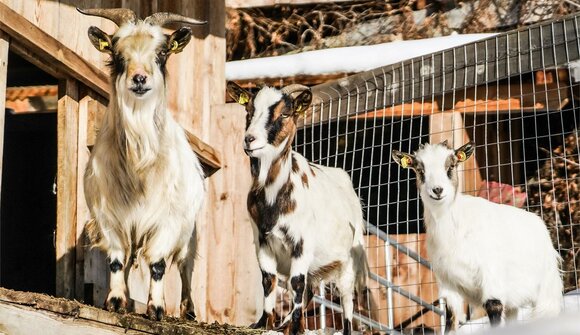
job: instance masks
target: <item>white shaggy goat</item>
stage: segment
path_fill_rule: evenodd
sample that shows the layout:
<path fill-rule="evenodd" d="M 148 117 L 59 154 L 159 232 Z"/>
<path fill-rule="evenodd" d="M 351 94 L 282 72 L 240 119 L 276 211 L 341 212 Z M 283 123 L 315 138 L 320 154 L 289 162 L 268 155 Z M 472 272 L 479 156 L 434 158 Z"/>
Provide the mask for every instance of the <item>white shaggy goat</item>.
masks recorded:
<path fill-rule="evenodd" d="M 470 157 L 475 147 L 471 142 L 454 151 L 444 142 L 436 145 L 424 144 L 412 155 L 393 150 L 392 157 L 401 167 L 413 169 L 417 176 L 417 185 L 424 207 L 424 222 L 427 234 L 427 250 L 443 296 L 447 297 L 451 308 L 456 315 L 452 328 L 457 328 L 459 319 L 463 317 L 463 298 L 471 304 L 485 307 L 492 326 L 498 325 L 504 312 L 507 319 L 515 319 L 519 307 L 532 306 L 534 317 L 554 317 L 560 312 L 563 287 L 559 269 L 560 257 L 553 247 L 544 221 L 534 214 L 512 206 L 497 204 L 482 198 L 462 194 L 458 189 L 457 165 Z"/>
<path fill-rule="evenodd" d="M 110 290 L 105 305 L 107 310 L 124 312 L 127 307 L 127 274 L 135 257 L 143 257 L 149 266 L 151 275 L 147 313 L 151 319 L 158 320 L 163 318 L 165 311 L 163 280 L 165 270 L 173 261 L 179 265 L 182 279 L 182 316 L 194 312 L 190 291 L 192 266 L 190 242 L 195 243 L 195 219 L 204 197 L 203 173 L 198 159 L 191 149 L 182 128 L 174 121 L 166 107 L 165 63 L 170 54 L 180 52 L 191 39 L 191 28 L 182 27 L 169 36 L 163 34 L 161 26 L 169 22 L 204 23 L 183 16 L 166 13 L 156 13 L 143 20 L 137 20 L 133 12 L 126 9 L 79 9 L 80 13 L 104 17 L 116 23 L 120 27 L 112 37 L 93 25 L 88 32 L 90 40 L 98 50 L 111 54 L 110 64 L 112 87 L 109 105 L 88 163 L 84 179 L 86 200 L 94 220 L 86 227 L 93 242 L 106 252 L 110 261 Z"/>
<path fill-rule="evenodd" d="M 289 280 L 289 287 L 293 297 L 293 308 L 280 326 L 293 335 L 303 331 L 303 311 L 312 297 L 312 289 L 319 280 L 334 281 L 341 294 L 344 315 L 343 334 L 350 334 L 352 325 L 354 289 L 360 290 L 366 283 L 367 265 L 363 242 L 364 226 L 361 205 L 348 174 L 344 170 L 314 164 L 292 149 L 291 145 L 295 135 L 297 118 L 309 107 L 313 95 L 306 86 L 294 85 L 280 90 L 268 87 L 262 88 L 255 96 L 233 83 L 228 83 L 228 92 L 238 102 L 246 107 L 247 118 L 244 149 L 250 159 L 253 184 L 248 196 L 248 211 L 259 232 L 258 260 L 262 271 L 262 280 L 265 298 L 263 315 L 253 327 L 272 327 L 274 321 L 275 289 L 279 275 Z M 291 94 L 295 92 L 301 92 L 295 99 Z M 304 303 L 304 293 L 307 297 Z"/>

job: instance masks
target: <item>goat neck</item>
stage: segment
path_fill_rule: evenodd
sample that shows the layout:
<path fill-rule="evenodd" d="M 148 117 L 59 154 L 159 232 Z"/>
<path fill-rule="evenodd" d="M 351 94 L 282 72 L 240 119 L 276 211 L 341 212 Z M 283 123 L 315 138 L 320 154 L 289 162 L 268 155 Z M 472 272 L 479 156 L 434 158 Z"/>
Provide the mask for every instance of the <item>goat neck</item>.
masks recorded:
<path fill-rule="evenodd" d="M 266 192 L 266 200 L 271 204 L 275 202 L 276 196 L 281 188 L 289 181 L 292 168 L 291 149 L 290 140 L 286 140 L 288 141 L 282 145 L 280 150 L 271 156 L 251 157 L 250 159 L 253 182 L 252 189 L 264 189 Z"/>

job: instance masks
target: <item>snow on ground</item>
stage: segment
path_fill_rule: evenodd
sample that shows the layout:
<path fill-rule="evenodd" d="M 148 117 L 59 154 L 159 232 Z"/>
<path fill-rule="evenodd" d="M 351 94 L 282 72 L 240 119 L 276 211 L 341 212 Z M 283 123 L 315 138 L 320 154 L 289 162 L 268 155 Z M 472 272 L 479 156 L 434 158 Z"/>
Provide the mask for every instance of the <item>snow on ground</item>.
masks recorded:
<path fill-rule="evenodd" d="M 496 34 L 467 34 L 461 35 L 457 34 L 448 36 L 417 40 L 398 41 L 374 45 L 325 49 L 295 54 L 226 62 L 226 80 L 240 80 L 262 78 L 271 78 L 288 77 L 298 75 L 314 75 L 338 73 L 350 73 L 366 71 L 383 66 L 392 64 L 415 57 L 428 54 L 494 36 Z"/>

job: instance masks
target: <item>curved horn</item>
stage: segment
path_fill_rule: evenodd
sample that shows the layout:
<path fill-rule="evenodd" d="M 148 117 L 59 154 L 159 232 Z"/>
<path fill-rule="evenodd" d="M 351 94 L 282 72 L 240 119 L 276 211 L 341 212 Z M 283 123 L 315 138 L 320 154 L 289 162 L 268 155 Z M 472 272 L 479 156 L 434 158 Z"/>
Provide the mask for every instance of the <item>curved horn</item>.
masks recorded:
<path fill-rule="evenodd" d="M 134 23 L 136 20 L 136 14 L 132 10 L 124 8 L 117 8 L 103 9 L 99 8 L 91 9 L 81 9 L 77 7 L 76 10 L 85 15 L 96 16 L 105 18 L 112 21 L 119 27 L 125 23 L 129 22 Z"/>
<path fill-rule="evenodd" d="M 194 25 L 202 25 L 207 23 L 207 21 L 201 21 L 177 14 L 165 12 L 159 12 L 151 15 L 147 17 L 144 21 L 152 25 L 162 26 L 165 24 L 172 22 L 177 22 L 188 23 Z"/>
<path fill-rule="evenodd" d="M 309 87 L 299 84 L 291 84 L 287 86 L 286 86 L 281 89 L 281 91 L 283 94 L 290 95 L 293 93 L 300 91 L 309 90 Z"/>

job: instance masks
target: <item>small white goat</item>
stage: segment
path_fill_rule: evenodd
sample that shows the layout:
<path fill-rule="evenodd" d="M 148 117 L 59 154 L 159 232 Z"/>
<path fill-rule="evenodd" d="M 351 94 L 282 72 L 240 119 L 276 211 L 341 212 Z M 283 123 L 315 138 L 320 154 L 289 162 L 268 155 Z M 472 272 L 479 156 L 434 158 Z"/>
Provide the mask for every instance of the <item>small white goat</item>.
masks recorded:
<path fill-rule="evenodd" d="M 462 194 L 458 189 L 457 165 L 470 157 L 474 149 L 473 143 L 469 143 L 454 151 L 444 142 L 436 145 L 424 144 L 412 155 L 393 150 L 392 157 L 401 167 L 414 169 L 417 177 L 417 185 L 424 207 L 424 219 L 427 235 L 427 248 L 442 295 L 448 299 L 451 308 L 456 316 L 452 328 L 457 329 L 459 318 L 463 318 L 463 297 L 469 304 L 484 306 L 492 326 L 499 325 L 504 310 L 506 319 L 515 319 L 519 307 L 532 306 L 534 317 L 554 317 L 560 312 L 563 287 L 559 269 L 560 257 L 553 247 L 547 228 L 543 221 L 534 214 L 515 207 L 493 203 L 485 199 Z"/>
<path fill-rule="evenodd" d="M 192 24 L 204 24 L 199 21 L 169 13 L 156 13 L 141 21 L 129 9 L 92 9 L 78 11 L 85 14 L 104 17 L 116 23 L 120 28 L 112 37 L 94 26 L 89 29 L 89 38 L 97 49 L 111 55 L 112 88 L 110 102 L 89 160 L 84 177 L 85 195 L 93 220 L 86 228 L 93 243 L 106 251 L 110 261 L 110 290 L 105 305 L 107 310 L 124 312 L 127 307 L 126 282 L 129 270 L 135 257 L 143 257 L 150 268 L 151 276 L 147 314 L 151 319 L 158 320 L 163 318 L 165 311 L 163 280 L 166 267 L 175 262 L 179 265 L 182 282 L 182 316 L 194 313 L 190 289 L 193 261 L 189 244 L 195 244 L 195 219 L 205 194 L 202 170 L 197 156 L 192 152 L 182 128 L 174 121 L 166 107 L 165 63 L 170 54 L 180 52 L 190 41 L 192 31 L 184 26 L 167 37 L 160 26 L 169 22 L 186 22 Z"/>
<path fill-rule="evenodd" d="M 263 314 L 252 327 L 273 327 L 277 279 L 279 274 L 289 280 L 291 293 L 294 298 L 292 310 L 283 321 L 281 327 L 293 334 L 303 331 L 303 312 L 312 297 L 312 290 L 320 280 L 335 281 L 340 292 L 344 311 L 343 334 L 350 334 L 352 325 L 354 289 L 360 291 L 366 285 L 367 265 L 364 247 L 364 223 L 360 201 L 354 190 L 348 174 L 342 169 L 327 167 L 311 163 L 299 153 L 293 151 L 291 146 L 296 132 L 296 122 L 299 116 L 308 109 L 312 98 L 311 90 L 301 85 L 293 85 L 280 90 L 265 86 L 254 96 L 234 83 L 228 83 L 228 92 L 238 102 L 246 107 L 247 117 L 244 150 L 250 158 L 253 185 L 248 195 L 248 211 L 259 232 L 258 258 L 262 273 L 265 300 Z M 291 97 L 293 92 L 302 92 L 295 98 Z M 304 293 L 309 296 L 303 304 Z"/>

